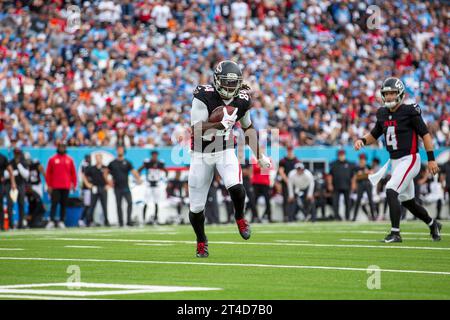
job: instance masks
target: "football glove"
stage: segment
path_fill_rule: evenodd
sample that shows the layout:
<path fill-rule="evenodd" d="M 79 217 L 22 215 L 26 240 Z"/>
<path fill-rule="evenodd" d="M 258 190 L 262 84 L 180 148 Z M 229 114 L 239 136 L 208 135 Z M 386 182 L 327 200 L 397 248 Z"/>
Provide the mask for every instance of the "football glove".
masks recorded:
<path fill-rule="evenodd" d="M 224 115 L 223 116 L 221 123 L 224 127 L 224 130 L 227 130 L 234 126 L 235 123 L 237 118 L 237 113 L 238 109 L 236 108 L 233 112 L 233 113 L 229 115 L 227 112 L 226 106 L 225 108 L 224 106 L 223 111 Z"/>
<path fill-rule="evenodd" d="M 269 168 L 271 165 L 270 159 L 266 156 L 263 153 L 259 159 L 258 158 L 258 163 L 261 168 Z"/>

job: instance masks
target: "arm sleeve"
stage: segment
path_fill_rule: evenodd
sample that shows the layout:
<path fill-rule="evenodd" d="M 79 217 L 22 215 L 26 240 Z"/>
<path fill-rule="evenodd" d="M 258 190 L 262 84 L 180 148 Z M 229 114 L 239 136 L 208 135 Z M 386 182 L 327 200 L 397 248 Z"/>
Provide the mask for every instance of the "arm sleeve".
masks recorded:
<path fill-rule="evenodd" d="M 194 97 L 192 102 L 191 115 L 191 126 L 195 125 L 198 122 L 203 121 L 207 121 L 208 119 L 208 110 L 206 104 L 197 98 Z"/>
<path fill-rule="evenodd" d="M 239 120 L 240 123 L 243 129 L 247 128 L 252 124 L 250 114 L 250 110 L 247 110 L 243 117 Z"/>
<path fill-rule="evenodd" d="M 376 139 L 378 139 L 383 133 L 383 129 L 381 124 L 380 121 L 377 120 L 375 126 L 371 131 L 370 134 Z"/>

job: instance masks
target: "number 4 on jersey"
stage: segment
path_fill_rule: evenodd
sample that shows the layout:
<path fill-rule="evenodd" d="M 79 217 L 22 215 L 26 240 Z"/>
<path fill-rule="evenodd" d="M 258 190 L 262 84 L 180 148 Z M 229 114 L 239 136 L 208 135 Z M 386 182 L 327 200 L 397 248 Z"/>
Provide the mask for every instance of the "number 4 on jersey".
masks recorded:
<path fill-rule="evenodd" d="M 392 147 L 393 150 L 397 150 L 398 147 L 396 134 L 394 126 L 390 126 L 387 128 L 386 137 L 386 143 L 387 145 Z"/>

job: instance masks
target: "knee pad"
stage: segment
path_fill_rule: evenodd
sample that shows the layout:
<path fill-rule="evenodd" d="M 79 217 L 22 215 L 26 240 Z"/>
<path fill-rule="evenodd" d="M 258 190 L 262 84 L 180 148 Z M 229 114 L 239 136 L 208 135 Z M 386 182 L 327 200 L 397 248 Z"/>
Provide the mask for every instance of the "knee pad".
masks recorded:
<path fill-rule="evenodd" d="M 191 203 L 189 208 L 191 213 L 195 214 L 203 212 L 205 208 L 205 205 L 198 205 Z"/>
<path fill-rule="evenodd" d="M 246 193 L 243 184 L 238 184 L 229 188 L 228 191 L 233 201 L 245 201 Z"/>

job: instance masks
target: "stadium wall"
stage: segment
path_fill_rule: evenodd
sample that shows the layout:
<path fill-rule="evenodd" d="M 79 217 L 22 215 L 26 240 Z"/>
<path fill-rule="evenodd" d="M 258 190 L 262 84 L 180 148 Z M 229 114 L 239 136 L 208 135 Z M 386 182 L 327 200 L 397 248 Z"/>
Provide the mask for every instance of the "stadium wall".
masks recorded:
<path fill-rule="evenodd" d="M 149 158 L 151 151 L 156 150 L 159 152 L 159 158 L 164 161 L 167 167 L 181 167 L 189 165 L 189 152 L 185 149 L 180 149 L 176 150 L 172 147 L 145 148 L 133 147 L 126 150 L 126 158 L 131 161 L 134 167 L 137 168 L 143 163 L 144 159 Z M 316 160 L 324 161 L 330 163 L 337 159 L 337 151 L 341 148 L 337 147 L 319 146 L 315 147 L 298 147 L 294 149 L 295 155 L 301 160 L 307 161 Z M 383 163 L 388 160 L 389 156 L 388 152 L 383 148 L 366 148 L 362 151 L 358 152 L 354 151 L 351 146 L 343 147 L 346 152 L 348 161 L 357 162 L 360 153 L 366 153 L 369 165 L 376 156 Z M 75 148 L 68 148 L 68 153 L 74 160 L 78 169 L 85 155 L 101 151 L 115 157 L 116 153 L 114 148 L 100 147 L 79 147 Z M 45 148 L 23 147 L 23 152 L 29 152 L 33 159 L 37 159 L 46 167 L 49 158 L 55 154 L 56 148 Z M 5 148 L 0 148 L 0 152 L 11 159 L 13 155 L 11 149 Z M 437 158 L 446 151 L 448 152 L 450 148 L 439 148 L 434 152 Z M 420 152 L 422 162 L 426 162 L 426 151 L 421 147 Z M 279 157 L 280 159 L 286 155 L 286 149 L 281 147 Z M 246 155 L 249 156 L 250 153 L 247 147 Z M 269 155 L 271 154 L 269 149 Z"/>

